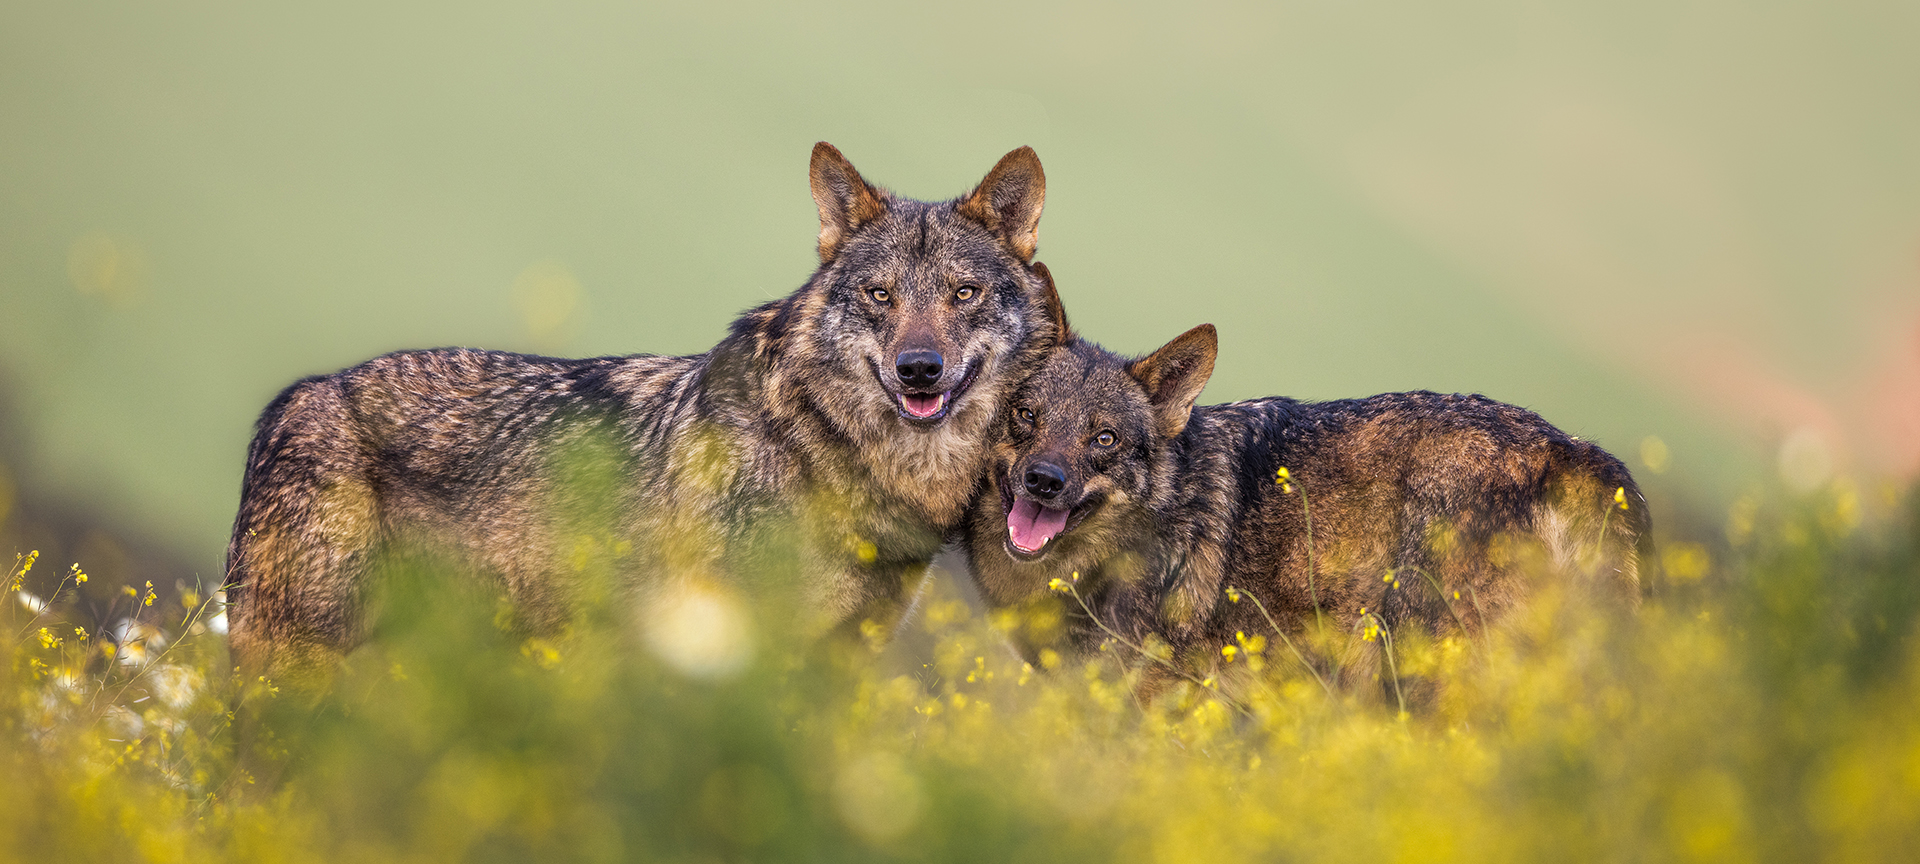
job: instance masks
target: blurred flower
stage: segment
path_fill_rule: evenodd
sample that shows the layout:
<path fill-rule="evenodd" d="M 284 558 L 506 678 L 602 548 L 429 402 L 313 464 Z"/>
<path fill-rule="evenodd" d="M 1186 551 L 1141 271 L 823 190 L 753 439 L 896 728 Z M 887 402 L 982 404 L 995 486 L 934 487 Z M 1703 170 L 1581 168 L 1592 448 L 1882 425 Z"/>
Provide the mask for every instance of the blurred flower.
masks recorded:
<path fill-rule="evenodd" d="M 692 584 L 670 590 L 655 600 L 645 612 L 645 636 L 650 647 L 674 669 L 690 677 L 710 679 L 730 677 L 744 669 L 753 654 L 752 636 L 746 614 L 732 597 L 715 586 Z"/>

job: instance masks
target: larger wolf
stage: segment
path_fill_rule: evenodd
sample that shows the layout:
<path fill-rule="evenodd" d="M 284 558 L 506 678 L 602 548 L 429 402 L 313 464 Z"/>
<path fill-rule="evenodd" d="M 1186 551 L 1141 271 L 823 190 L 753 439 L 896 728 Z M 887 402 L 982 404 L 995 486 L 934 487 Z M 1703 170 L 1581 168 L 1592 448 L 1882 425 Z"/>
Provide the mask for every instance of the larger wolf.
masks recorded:
<path fill-rule="evenodd" d="M 819 212 L 818 269 L 795 293 L 742 314 L 723 341 L 703 355 L 561 359 L 466 349 L 404 351 L 293 384 L 266 407 L 251 445 L 226 568 L 233 609 L 231 643 L 243 675 L 280 674 L 333 659 L 365 637 L 369 574 L 386 555 L 418 548 L 498 583 L 533 628 L 558 626 L 581 588 L 581 556 L 598 559 L 637 604 L 688 582 L 747 584 L 760 574 L 779 573 L 815 633 L 890 627 L 910 603 L 932 557 L 963 514 L 985 465 L 982 441 L 1010 386 L 1026 375 L 1058 338 L 1059 301 L 1044 266 L 1033 260 L 1046 185 L 1038 157 L 1024 146 L 1004 156 L 972 193 L 938 204 L 905 199 L 869 184 L 833 146 L 821 141 L 811 154 L 810 185 Z"/>

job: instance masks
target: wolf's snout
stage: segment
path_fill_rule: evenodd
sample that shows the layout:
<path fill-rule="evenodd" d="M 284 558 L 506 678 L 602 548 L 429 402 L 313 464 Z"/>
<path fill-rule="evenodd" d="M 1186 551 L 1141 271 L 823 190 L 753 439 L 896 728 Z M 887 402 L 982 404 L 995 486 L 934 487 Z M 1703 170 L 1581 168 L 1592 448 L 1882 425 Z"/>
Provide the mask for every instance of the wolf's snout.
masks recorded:
<path fill-rule="evenodd" d="M 1060 494 L 1066 486 L 1066 478 L 1063 470 L 1049 463 L 1041 462 L 1030 466 L 1024 474 L 1024 484 L 1029 493 L 1039 499 L 1051 500 Z"/>
<path fill-rule="evenodd" d="M 925 388 L 932 388 L 939 380 L 944 367 L 943 358 L 938 352 L 930 350 L 903 351 L 896 359 L 896 372 L 902 384 L 908 387 Z"/>

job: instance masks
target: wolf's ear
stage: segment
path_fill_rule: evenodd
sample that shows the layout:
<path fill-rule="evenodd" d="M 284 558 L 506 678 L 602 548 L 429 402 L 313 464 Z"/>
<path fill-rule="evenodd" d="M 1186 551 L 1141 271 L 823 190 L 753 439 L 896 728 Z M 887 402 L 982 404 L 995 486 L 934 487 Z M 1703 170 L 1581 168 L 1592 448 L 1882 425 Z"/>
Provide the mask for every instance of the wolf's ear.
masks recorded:
<path fill-rule="evenodd" d="M 1046 313 L 1053 328 L 1053 346 L 1065 345 L 1073 337 L 1064 306 L 1058 294 L 1053 277 L 1044 263 L 1034 262 L 1031 266 L 1031 271 L 1040 278 L 1044 285 L 1042 301 Z"/>
<path fill-rule="evenodd" d="M 961 200 L 957 208 L 960 213 L 981 223 L 997 233 L 1012 249 L 1022 262 L 1030 261 L 1037 247 L 1037 228 L 1045 198 L 1045 180 L 1040 161 L 1032 148 L 1023 146 L 1005 155 L 973 192 Z"/>
<path fill-rule="evenodd" d="M 817 206 L 821 225 L 818 243 L 818 252 L 822 263 L 832 262 L 843 242 L 859 227 L 880 217 L 886 210 L 884 194 L 867 184 L 851 163 L 831 143 L 817 142 L 812 152 L 810 168 L 810 182 L 812 194 Z"/>
<path fill-rule="evenodd" d="M 1154 409 L 1156 429 L 1162 435 L 1169 438 L 1179 435 L 1187 424 L 1194 404 L 1212 372 L 1217 354 L 1217 336 L 1213 324 L 1202 324 L 1188 331 L 1146 357 L 1134 362 L 1127 367 L 1128 374 L 1141 383 L 1146 390 Z"/>

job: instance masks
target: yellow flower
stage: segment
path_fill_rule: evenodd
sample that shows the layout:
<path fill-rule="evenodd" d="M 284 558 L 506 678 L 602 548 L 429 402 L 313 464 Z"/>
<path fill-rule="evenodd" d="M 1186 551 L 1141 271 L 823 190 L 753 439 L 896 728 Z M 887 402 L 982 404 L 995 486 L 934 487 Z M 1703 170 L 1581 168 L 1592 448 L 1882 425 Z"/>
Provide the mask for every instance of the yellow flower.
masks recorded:
<path fill-rule="evenodd" d="M 1614 495 L 1614 501 L 1622 511 L 1628 510 L 1628 503 L 1625 494 L 1624 487 L 1618 487 Z"/>
<path fill-rule="evenodd" d="M 1233 603 L 1238 603 L 1240 600 L 1240 593 L 1237 588 L 1230 586 L 1226 590 L 1227 598 Z"/>
<path fill-rule="evenodd" d="M 1070 591 L 1070 585 L 1064 580 L 1056 577 L 1049 580 L 1048 587 L 1054 591 L 1064 593 Z"/>
<path fill-rule="evenodd" d="M 1239 650 L 1236 646 L 1228 645 L 1221 648 L 1221 653 L 1228 663 L 1232 662 Z"/>

